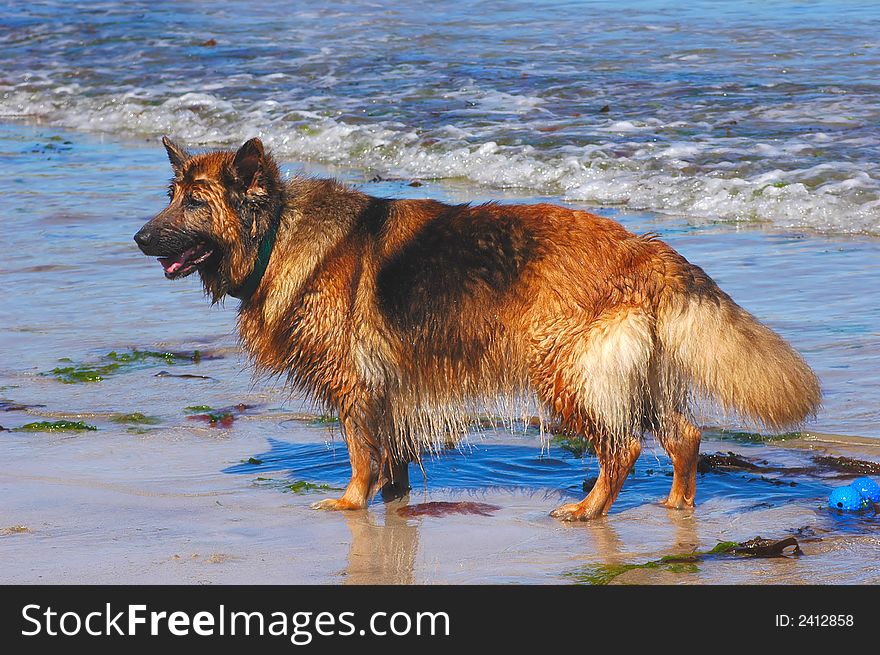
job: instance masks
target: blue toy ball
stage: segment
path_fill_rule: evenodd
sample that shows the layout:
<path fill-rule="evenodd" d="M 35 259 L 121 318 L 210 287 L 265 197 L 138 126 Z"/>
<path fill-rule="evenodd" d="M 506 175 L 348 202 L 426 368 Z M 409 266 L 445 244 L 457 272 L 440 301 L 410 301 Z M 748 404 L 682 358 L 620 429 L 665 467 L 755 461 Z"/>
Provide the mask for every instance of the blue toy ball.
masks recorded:
<path fill-rule="evenodd" d="M 863 477 L 852 482 L 850 486 L 854 488 L 865 498 L 875 503 L 880 503 L 880 486 L 872 479 L 868 477 Z"/>
<path fill-rule="evenodd" d="M 847 486 L 845 487 L 839 487 L 834 489 L 829 497 L 828 506 L 833 509 L 848 511 L 858 511 L 868 506 L 868 500 L 861 495 L 858 489 L 853 486 Z"/>

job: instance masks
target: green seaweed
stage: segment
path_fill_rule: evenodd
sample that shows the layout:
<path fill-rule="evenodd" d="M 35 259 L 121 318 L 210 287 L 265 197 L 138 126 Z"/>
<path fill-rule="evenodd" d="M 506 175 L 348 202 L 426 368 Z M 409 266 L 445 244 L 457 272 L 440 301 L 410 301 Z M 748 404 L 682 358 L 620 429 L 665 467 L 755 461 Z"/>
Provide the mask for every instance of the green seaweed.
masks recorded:
<path fill-rule="evenodd" d="M 260 465 L 264 462 L 263 461 L 257 458 L 251 457 L 245 462 L 252 465 Z"/>
<path fill-rule="evenodd" d="M 195 405 L 191 406 L 184 407 L 184 412 L 189 413 L 200 413 L 209 412 L 213 410 L 212 406 L 206 405 Z"/>
<path fill-rule="evenodd" d="M 320 425 L 331 424 L 335 424 L 339 421 L 338 417 L 333 416 L 329 415 L 321 415 L 314 420 L 312 424 Z"/>
<path fill-rule="evenodd" d="M 121 365 L 117 363 L 111 363 L 100 366 L 89 366 L 79 365 L 64 367 L 56 367 L 49 373 L 65 384 L 96 382 L 100 382 L 117 371 Z"/>
<path fill-rule="evenodd" d="M 312 492 L 337 491 L 342 490 L 339 488 L 333 487 L 327 484 L 316 484 L 304 481 L 296 481 L 292 483 L 284 485 L 284 489 L 297 494 L 304 494 Z"/>
<path fill-rule="evenodd" d="M 720 542 L 713 548 L 705 553 L 706 555 L 723 554 L 731 553 L 736 548 L 740 547 L 740 544 L 738 542 L 728 541 L 723 541 L 725 542 Z"/>
<path fill-rule="evenodd" d="M 651 570 L 661 570 L 678 574 L 699 572 L 698 562 L 724 555 L 735 556 L 751 555 L 756 556 L 777 556 L 781 551 L 780 547 L 776 553 L 772 546 L 788 547 L 794 545 L 797 550 L 797 542 L 791 538 L 773 543 L 758 538 L 742 543 L 729 541 L 719 542 L 710 550 L 663 556 L 658 559 L 639 564 L 623 564 L 590 566 L 563 574 L 566 577 L 572 578 L 576 584 L 606 585 L 622 574 L 634 569 Z M 764 547 L 768 554 L 759 551 L 756 545 Z"/>
<path fill-rule="evenodd" d="M 699 572 L 699 567 L 693 562 L 666 562 L 661 559 L 638 564 L 601 565 L 593 567 L 588 567 L 577 572 L 566 574 L 567 577 L 572 577 L 577 584 L 600 585 L 607 585 L 621 575 L 629 571 L 638 569 L 647 570 L 662 570 L 678 574 L 687 574 Z"/>
<path fill-rule="evenodd" d="M 755 443 L 774 442 L 800 438 L 802 437 L 802 432 L 790 432 L 773 435 L 768 435 L 751 432 L 722 429 L 718 431 L 722 440 L 731 440 L 749 443 Z"/>
<path fill-rule="evenodd" d="M 119 363 L 130 363 L 148 361 L 159 359 L 169 364 L 173 364 L 179 361 L 195 361 L 197 355 L 199 360 L 201 357 L 199 351 L 195 351 L 195 355 L 189 355 L 185 353 L 180 353 L 153 351 L 143 351 L 135 349 L 134 350 L 120 353 L 112 351 L 106 355 L 106 358 Z"/>
<path fill-rule="evenodd" d="M 591 455 L 595 454 L 593 447 L 584 437 L 577 435 L 571 435 L 563 433 L 556 433 L 551 438 L 550 443 L 572 454 L 576 457 L 582 457 L 587 454 Z"/>
<path fill-rule="evenodd" d="M 17 431 L 30 432 L 52 432 L 75 431 L 95 431 L 98 427 L 79 421 L 72 421 L 61 420 L 52 422 L 45 421 L 29 423 L 16 428 Z"/>
<path fill-rule="evenodd" d="M 189 362 L 196 363 L 202 361 L 202 354 L 198 349 L 191 354 L 178 352 L 165 352 L 134 349 L 130 351 L 112 351 L 101 357 L 101 361 L 94 363 L 76 363 L 69 357 L 60 358 L 58 362 L 71 365 L 57 367 L 43 375 L 51 375 L 60 381 L 67 384 L 99 382 L 114 374 L 128 370 L 138 364 Z"/>
<path fill-rule="evenodd" d="M 128 414 L 115 414 L 110 418 L 111 422 L 128 424 L 149 425 L 154 425 L 160 422 L 158 418 L 145 415 L 139 412 L 135 412 Z"/>

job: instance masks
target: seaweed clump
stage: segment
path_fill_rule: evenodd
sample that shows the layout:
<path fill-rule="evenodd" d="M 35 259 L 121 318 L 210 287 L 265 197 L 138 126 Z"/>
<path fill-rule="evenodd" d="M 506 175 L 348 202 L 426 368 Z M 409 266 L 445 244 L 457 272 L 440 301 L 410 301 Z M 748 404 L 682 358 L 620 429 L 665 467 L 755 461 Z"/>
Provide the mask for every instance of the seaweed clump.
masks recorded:
<path fill-rule="evenodd" d="M 621 575 L 632 570 L 657 570 L 680 574 L 694 573 L 699 571 L 699 562 L 726 556 L 743 556 L 755 558 L 767 558 L 786 557 L 790 554 L 795 556 L 803 554 L 794 536 L 778 540 L 764 539 L 759 537 L 743 542 L 734 542 L 730 541 L 720 542 L 710 550 L 661 557 L 660 559 L 638 564 L 633 563 L 592 566 L 564 574 L 578 584 L 607 585 Z"/>
<path fill-rule="evenodd" d="M 323 483 L 317 484 L 304 481 L 296 481 L 290 484 L 284 485 L 285 490 L 298 494 L 304 494 L 314 492 L 337 491 L 339 489 Z"/>
<path fill-rule="evenodd" d="M 146 415 L 140 412 L 133 412 L 135 413 L 123 414 L 114 414 L 110 419 L 113 423 L 140 425 L 154 425 L 160 422 L 158 418 Z"/>
<path fill-rule="evenodd" d="M 202 361 L 203 355 L 199 349 L 192 352 L 151 351 L 134 349 L 130 351 L 112 351 L 101 357 L 99 362 L 91 363 L 76 363 L 66 357 L 58 361 L 66 366 L 58 366 L 45 375 L 51 375 L 61 382 L 68 384 L 100 382 L 113 375 L 140 366 L 158 363 L 164 363 L 172 365 L 176 363 L 198 363 Z"/>
<path fill-rule="evenodd" d="M 570 453 L 576 457 L 581 458 L 588 454 L 593 456 L 595 452 L 589 441 L 582 436 L 574 434 L 560 433 L 555 433 L 551 439 L 550 443 Z"/>
<path fill-rule="evenodd" d="M 52 422 L 45 421 L 28 423 L 17 428 L 16 431 L 29 432 L 56 432 L 79 431 L 95 431 L 99 428 L 95 426 L 87 424 L 82 421 L 74 421 L 61 420 Z"/>

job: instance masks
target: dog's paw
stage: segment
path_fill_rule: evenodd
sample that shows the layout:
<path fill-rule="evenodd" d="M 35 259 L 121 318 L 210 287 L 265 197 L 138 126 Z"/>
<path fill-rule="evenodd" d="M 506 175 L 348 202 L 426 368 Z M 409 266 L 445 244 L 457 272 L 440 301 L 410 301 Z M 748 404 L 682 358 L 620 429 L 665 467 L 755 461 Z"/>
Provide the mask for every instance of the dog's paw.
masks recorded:
<path fill-rule="evenodd" d="M 557 508 L 550 513 L 551 517 L 564 521 L 570 521 L 583 520 L 582 518 L 583 510 L 580 505 L 572 503 L 563 505 Z"/>
<path fill-rule="evenodd" d="M 586 521 L 598 518 L 604 515 L 600 510 L 592 510 L 588 507 L 586 507 L 581 504 L 572 503 L 560 506 L 551 512 L 550 516 L 559 520 L 568 522 L 579 521 Z"/>
<path fill-rule="evenodd" d="M 660 505 L 669 509 L 679 510 L 692 509 L 696 506 L 693 498 L 677 497 L 676 498 L 670 497 L 660 500 Z"/>
<path fill-rule="evenodd" d="M 310 508 L 317 510 L 323 510 L 338 511 L 364 509 L 365 504 L 361 504 L 353 503 L 343 498 L 335 499 L 330 498 L 319 501 L 312 504 Z"/>

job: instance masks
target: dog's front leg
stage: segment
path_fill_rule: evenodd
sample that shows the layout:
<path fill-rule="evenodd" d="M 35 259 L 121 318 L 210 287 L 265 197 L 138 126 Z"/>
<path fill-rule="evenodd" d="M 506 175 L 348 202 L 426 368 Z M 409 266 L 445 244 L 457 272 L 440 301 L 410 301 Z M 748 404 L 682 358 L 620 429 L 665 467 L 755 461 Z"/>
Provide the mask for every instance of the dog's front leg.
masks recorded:
<path fill-rule="evenodd" d="M 373 492 L 373 488 L 377 478 L 376 468 L 373 464 L 371 452 L 358 430 L 350 421 L 342 421 L 352 472 L 352 476 L 341 498 L 335 499 L 326 499 L 312 504 L 312 509 L 333 510 L 352 510 L 365 508 Z"/>

